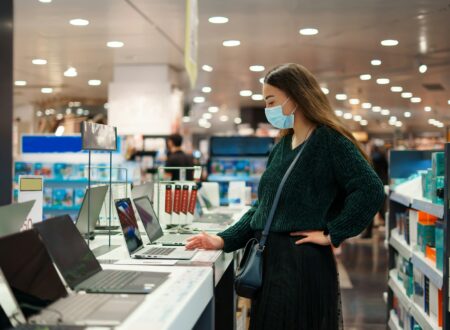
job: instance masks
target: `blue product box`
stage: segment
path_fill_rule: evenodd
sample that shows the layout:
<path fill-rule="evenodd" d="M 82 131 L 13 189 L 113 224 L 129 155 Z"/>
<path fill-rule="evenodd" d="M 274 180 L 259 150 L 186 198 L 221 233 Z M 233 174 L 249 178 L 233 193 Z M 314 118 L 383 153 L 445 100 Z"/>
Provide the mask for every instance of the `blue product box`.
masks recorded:
<path fill-rule="evenodd" d="M 82 204 L 85 193 L 85 189 L 74 189 L 74 206 L 80 206 Z"/>
<path fill-rule="evenodd" d="M 15 177 L 18 178 L 18 176 L 23 175 L 31 175 L 34 173 L 33 170 L 33 165 L 32 163 L 24 162 L 15 162 L 14 169 Z"/>
<path fill-rule="evenodd" d="M 44 201 L 44 207 L 51 207 L 53 204 L 52 195 L 53 191 L 52 188 L 48 187 L 44 187 L 43 193 Z"/>
<path fill-rule="evenodd" d="M 52 164 L 40 163 L 35 163 L 34 166 L 34 175 L 40 175 L 46 178 L 53 178 L 53 168 Z"/>
<path fill-rule="evenodd" d="M 72 207 L 73 205 L 73 189 L 53 189 L 53 194 L 52 192 L 53 200 L 53 205 L 57 207 Z"/>
<path fill-rule="evenodd" d="M 68 179 L 72 177 L 73 171 L 73 167 L 71 164 L 63 163 L 55 163 L 54 166 L 54 175 L 55 179 Z"/>
<path fill-rule="evenodd" d="M 435 236 L 436 258 L 436 265 L 439 270 L 443 271 L 444 255 L 444 226 L 443 222 L 439 221 L 436 222 L 435 231 Z"/>

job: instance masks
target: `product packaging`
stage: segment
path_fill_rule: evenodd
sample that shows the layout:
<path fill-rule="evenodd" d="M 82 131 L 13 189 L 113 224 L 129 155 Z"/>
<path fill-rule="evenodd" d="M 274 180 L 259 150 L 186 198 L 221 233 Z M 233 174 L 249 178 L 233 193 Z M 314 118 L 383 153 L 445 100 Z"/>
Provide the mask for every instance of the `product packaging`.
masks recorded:
<path fill-rule="evenodd" d="M 436 258 L 436 266 L 439 270 L 443 271 L 444 255 L 444 225 L 442 221 L 438 221 L 436 222 L 435 231 L 435 236 Z"/>

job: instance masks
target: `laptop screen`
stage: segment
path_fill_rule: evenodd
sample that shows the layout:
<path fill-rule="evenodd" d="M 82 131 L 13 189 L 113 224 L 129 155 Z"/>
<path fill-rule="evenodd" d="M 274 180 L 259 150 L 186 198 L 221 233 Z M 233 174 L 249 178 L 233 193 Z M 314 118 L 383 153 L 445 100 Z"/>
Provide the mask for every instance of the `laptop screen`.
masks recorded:
<path fill-rule="evenodd" d="M 27 201 L 27 202 L 12 204 L 0 207 L 0 236 L 4 236 L 12 234 L 19 232 L 21 228 L 24 224 L 31 210 L 35 203 L 34 199 L 32 201 Z"/>
<path fill-rule="evenodd" d="M 89 233 L 93 232 L 98 221 L 100 214 L 108 189 L 108 185 L 101 185 L 103 186 L 92 187 L 86 190 L 76 223 L 76 226 L 81 234 Z M 88 213 L 89 215 L 89 231 L 88 228 Z M 90 197 L 90 205 L 88 201 Z"/>
<path fill-rule="evenodd" d="M 48 219 L 40 223 L 35 224 L 34 227 L 40 234 L 54 262 L 69 286 L 73 289 L 77 285 L 101 270 L 102 268 L 68 215 Z"/>
<path fill-rule="evenodd" d="M 29 230 L 4 237 L 0 239 L 0 251 L 10 251 L 7 253 L 0 253 L 0 267 L 14 295 L 26 318 L 38 313 L 39 309 L 44 308 L 59 299 L 63 297 L 67 296 L 67 292 L 59 276 L 43 243 L 40 239 L 38 233 L 34 230 Z M 24 306 L 24 304 L 32 305 L 32 308 Z"/>
<path fill-rule="evenodd" d="M 163 236 L 163 232 L 153 208 L 148 197 L 141 197 L 133 200 L 140 218 L 141 219 L 147 234 L 151 243 Z"/>
<path fill-rule="evenodd" d="M 133 207 L 129 198 L 121 199 L 115 201 L 115 203 L 119 219 L 128 250 L 131 255 L 133 253 L 143 246 L 143 243 L 140 235 L 138 226 Z"/>

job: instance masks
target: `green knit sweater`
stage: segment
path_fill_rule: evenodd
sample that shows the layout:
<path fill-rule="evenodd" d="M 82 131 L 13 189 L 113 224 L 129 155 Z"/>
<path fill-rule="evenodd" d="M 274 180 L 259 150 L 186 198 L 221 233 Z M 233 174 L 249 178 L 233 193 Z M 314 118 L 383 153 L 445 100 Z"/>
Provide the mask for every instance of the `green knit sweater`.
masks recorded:
<path fill-rule="evenodd" d="M 314 132 L 305 146 L 304 150 L 283 189 L 270 231 L 275 232 L 288 232 L 304 230 L 319 230 L 329 233 L 333 245 L 338 246 L 343 240 L 361 233 L 370 222 L 383 203 L 384 197 L 383 184 L 368 162 L 363 157 L 354 144 L 341 134 L 326 126 L 319 126 Z M 252 208 L 234 225 L 218 235 L 224 239 L 224 251 L 229 252 L 242 248 L 253 235 L 255 231 L 262 231 L 271 208 L 278 187 L 284 174 L 300 148 L 291 149 L 292 135 L 284 136 L 273 149 L 269 157 L 267 168 L 260 180 L 258 191 L 258 200 Z"/>

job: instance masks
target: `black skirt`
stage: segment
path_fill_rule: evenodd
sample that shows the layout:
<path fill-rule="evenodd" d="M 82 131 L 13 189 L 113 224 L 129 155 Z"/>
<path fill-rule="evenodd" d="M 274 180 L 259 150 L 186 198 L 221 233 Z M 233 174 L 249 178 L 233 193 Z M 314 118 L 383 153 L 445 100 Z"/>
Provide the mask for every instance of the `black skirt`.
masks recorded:
<path fill-rule="evenodd" d="M 264 253 L 263 286 L 257 298 L 252 301 L 250 325 L 250 330 L 261 330 L 266 329 L 275 330 L 279 329 L 312 330 L 337 330 L 343 328 L 341 308 L 339 282 L 335 259 L 331 247 L 308 243 L 295 246 L 295 242 L 299 237 L 290 237 L 288 233 L 274 233 L 270 232 Z M 255 235 L 259 238 L 260 234 Z"/>

